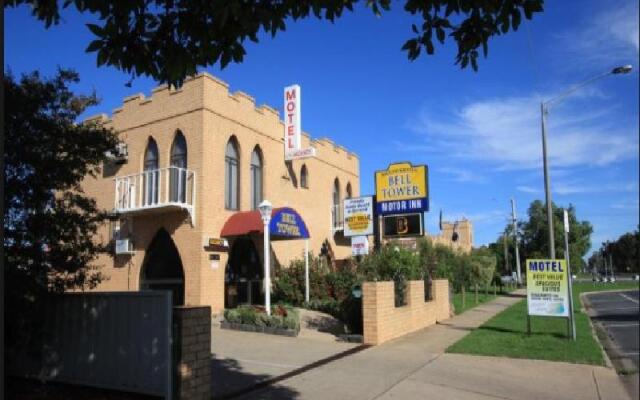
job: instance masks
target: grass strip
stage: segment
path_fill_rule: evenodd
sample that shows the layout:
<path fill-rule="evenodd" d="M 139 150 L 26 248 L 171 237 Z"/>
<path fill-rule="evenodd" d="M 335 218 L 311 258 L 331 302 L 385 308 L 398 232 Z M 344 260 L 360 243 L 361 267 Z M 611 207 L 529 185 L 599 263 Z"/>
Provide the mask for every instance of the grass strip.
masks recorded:
<path fill-rule="evenodd" d="M 567 319 L 554 317 L 531 317 L 532 335 L 526 335 L 526 316 L 527 310 L 526 299 L 517 303 L 500 313 L 447 349 L 447 352 L 493 356 L 534 359 L 600 365 L 605 364 L 602 352 L 592 333 L 587 314 L 583 313 L 579 297 L 582 292 L 627 289 L 638 289 L 638 282 L 617 282 L 613 284 L 574 283 L 573 287 L 576 328 L 577 338 L 575 342 L 567 339 Z"/>

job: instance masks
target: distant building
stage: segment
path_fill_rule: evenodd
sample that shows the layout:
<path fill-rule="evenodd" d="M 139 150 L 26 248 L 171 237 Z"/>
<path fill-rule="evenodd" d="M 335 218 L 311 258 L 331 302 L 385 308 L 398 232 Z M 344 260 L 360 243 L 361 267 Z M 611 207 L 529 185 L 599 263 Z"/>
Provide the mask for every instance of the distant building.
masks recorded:
<path fill-rule="evenodd" d="M 436 235 L 426 235 L 432 240 L 434 244 L 440 244 L 448 246 L 453 249 L 465 252 L 470 252 L 473 247 L 473 227 L 471 221 L 464 218 L 461 220 L 453 222 L 442 222 L 442 229 L 440 233 Z"/>

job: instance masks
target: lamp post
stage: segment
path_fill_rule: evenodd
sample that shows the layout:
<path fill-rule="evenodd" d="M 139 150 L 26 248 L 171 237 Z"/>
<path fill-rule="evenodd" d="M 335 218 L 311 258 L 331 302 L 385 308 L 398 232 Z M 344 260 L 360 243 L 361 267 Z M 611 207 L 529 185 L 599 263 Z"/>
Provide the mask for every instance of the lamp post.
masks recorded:
<path fill-rule="evenodd" d="M 267 315 L 271 315 L 271 309 L 270 290 L 271 286 L 270 279 L 270 224 L 272 209 L 273 209 L 272 205 L 268 200 L 264 200 L 258 206 L 264 226 L 264 234 L 263 238 L 264 246 L 264 279 L 265 301 L 265 306 Z"/>
<path fill-rule="evenodd" d="M 545 196 L 547 212 L 548 233 L 549 243 L 549 254 L 551 259 L 555 259 L 555 246 L 553 225 L 552 202 L 550 188 L 550 179 L 548 169 L 547 151 L 546 130 L 546 123 L 545 118 L 549 111 L 549 107 L 552 103 L 556 103 L 583 87 L 595 81 L 610 75 L 619 74 L 625 74 L 632 71 L 632 65 L 625 65 L 614 68 L 611 70 L 588 79 L 576 85 L 557 96 L 549 100 L 541 102 L 541 123 L 542 137 L 543 159 L 545 190 Z"/>

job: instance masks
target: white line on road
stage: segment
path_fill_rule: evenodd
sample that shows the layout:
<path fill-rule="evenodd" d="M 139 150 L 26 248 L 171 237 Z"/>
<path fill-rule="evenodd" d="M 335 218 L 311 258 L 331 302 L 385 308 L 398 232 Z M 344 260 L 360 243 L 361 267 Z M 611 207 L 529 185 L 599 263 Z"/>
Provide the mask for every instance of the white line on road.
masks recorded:
<path fill-rule="evenodd" d="M 609 328 L 613 328 L 632 327 L 638 327 L 639 323 L 637 322 L 631 322 L 627 323 L 609 324 L 604 324 L 605 327 Z"/>
<path fill-rule="evenodd" d="M 638 300 L 635 299 L 624 294 L 620 293 L 619 295 L 624 298 L 633 302 L 636 304 L 640 304 Z"/>

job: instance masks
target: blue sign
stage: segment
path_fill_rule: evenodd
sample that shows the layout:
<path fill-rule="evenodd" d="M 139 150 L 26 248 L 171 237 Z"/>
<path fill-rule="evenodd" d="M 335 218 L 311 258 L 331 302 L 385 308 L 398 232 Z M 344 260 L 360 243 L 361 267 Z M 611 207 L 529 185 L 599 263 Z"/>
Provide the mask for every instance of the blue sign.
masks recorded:
<path fill-rule="evenodd" d="M 305 239 L 309 238 L 309 234 L 306 225 L 300 215 L 293 208 L 282 208 L 276 210 L 272 215 L 270 223 L 270 234 L 276 239 L 280 238 L 295 239 Z"/>
<path fill-rule="evenodd" d="M 381 202 L 377 202 L 376 205 L 377 211 L 379 215 L 387 215 L 407 213 L 418 212 L 425 212 L 429 210 L 429 205 L 428 198 L 418 198 L 420 199 L 400 200 Z"/>

